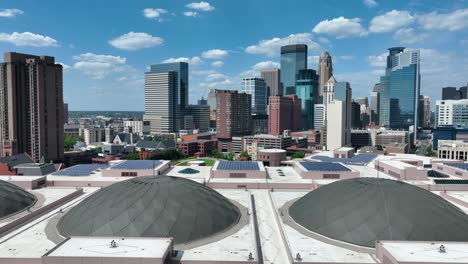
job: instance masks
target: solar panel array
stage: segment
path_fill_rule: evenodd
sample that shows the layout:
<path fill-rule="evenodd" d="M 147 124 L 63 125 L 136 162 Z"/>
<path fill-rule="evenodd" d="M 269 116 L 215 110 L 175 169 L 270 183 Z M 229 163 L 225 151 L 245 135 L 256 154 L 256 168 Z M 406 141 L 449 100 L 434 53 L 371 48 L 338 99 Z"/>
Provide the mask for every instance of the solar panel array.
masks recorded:
<path fill-rule="evenodd" d="M 123 170 L 150 170 L 159 166 L 162 162 L 158 160 L 126 160 L 124 161 L 111 167 L 110 169 Z"/>
<path fill-rule="evenodd" d="M 321 160 L 319 161 L 328 162 L 339 162 L 348 165 L 360 166 L 364 166 L 366 165 L 376 158 L 377 158 L 378 155 L 365 153 L 366 154 L 358 154 L 352 157 L 347 159 L 341 158 L 334 158 L 326 156 L 317 155 L 312 157 L 312 159 Z"/>
<path fill-rule="evenodd" d="M 98 164 L 82 164 L 80 165 L 76 165 L 54 173 L 52 173 L 52 175 L 57 176 L 70 176 L 79 177 L 88 176 L 93 172 L 100 169 L 104 169 L 109 167 L 108 165 Z"/>
<path fill-rule="evenodd" d="M 453 167 L 467 171 L 468 171 L 468 163 L 443 163 L 443 164 L 448 166 Z"/>
<path fill-rule="evenodd" d="M 220 161 L 218 166 L 217 169 L 220 170 L 238 170 L 242 171 L 251 170 L 258 170 L 260 169 L 257 162 L 245 161 Z"/>
<path fill-rule="evenodd" d="M 332 162 L 300 162 L 301 165 L 308 171 L 351 171 L 350 169 L 346 167 L 341 164 Z"/>
<path fill-rule="evenodd" d="M 434 179 L 434 182 L 437 184 L 451 184 L 449 185 L 458 184 L 468 184 L 468 180 L 463 180 L 447 179 Z"/>

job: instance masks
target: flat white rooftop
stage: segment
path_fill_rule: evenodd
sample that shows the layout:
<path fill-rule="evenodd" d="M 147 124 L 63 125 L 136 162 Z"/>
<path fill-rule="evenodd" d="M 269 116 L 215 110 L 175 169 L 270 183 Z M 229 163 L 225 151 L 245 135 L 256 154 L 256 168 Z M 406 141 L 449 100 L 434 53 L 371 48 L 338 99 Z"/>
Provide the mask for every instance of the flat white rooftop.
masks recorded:
<path fill-rule="evenodd" d="M 60 245 L 47 256 L 54 257 L 105 257 L 144 258 L 156 258 L 160 259 L 165 257 L 172 244 L 172 239 L 168 238 L 130 238 L 108 237 L 72 237 Z M 117 247 L 111 247 L 111 241 L 115 240 Z"/>
<path fill-rule="evenodd" d="M 448 242 L 421 242 L 399 241 L 379 241 L 380 246 L 393 256 L 398 263 L 468 263 L 468 243 Z M 445 253 L 440 252 L 439 249 L 442 244 L 445 248 Z"/>

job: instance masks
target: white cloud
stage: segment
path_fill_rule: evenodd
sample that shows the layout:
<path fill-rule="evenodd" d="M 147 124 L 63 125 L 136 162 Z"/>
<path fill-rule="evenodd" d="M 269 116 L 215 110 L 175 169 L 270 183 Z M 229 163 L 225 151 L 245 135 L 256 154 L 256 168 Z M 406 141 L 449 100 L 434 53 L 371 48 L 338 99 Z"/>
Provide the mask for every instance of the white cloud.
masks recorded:
<path fill-rule="evenodd" d="M 415 32 L 417 31 L 412 28 L 402 28 L 395 32 L 394 36 L 393 36 L 395 40 L 398 40 L 401 44 L 410 45 L 408 44 L 413 44 L 421 42 L 426 39 L 429 35 L 426 33 L 421 33 Z"/>
<path fill-rule="evenodd" d="M 319 36 L 318 41 L 324 44 L 329 44 L 330 42 L 330 40 L 324 37 L 320 37 Z"/>
<path fill-rule="evenodd" d="M 163 15 L 161 14 L 166 14 L 168 11 L 164 9 L 156 8 L 147 8 L 143 10 L 143 14 L 146 18 L 150 19 L 154 19 L 157 20 L 161 22 L 162 20 L 161 16 Z"/>
<path fill-rule="evenodd" d="M 202 52 L 201 57 L 207 59 L 217 59 L 219 60 L 225 58 L 229 53 L 228 51 L 219 49 L 213 49 L 206 51 Z"/>
<path fill-rule="evenodd" d="M 65 71 L 71 68 L 72 67 L 66 64 L 61 62 L 58 62 L 56 63 L 62 65 L 63 70 Z"/>
<path fill-rule="evenodd" d="M 58 46 L 58 41 L 50 37 L 32 33 L 30 32 L 25 32 L 21 33 L 17 32 L 10 33 L 12 34 L 4 33 L 0 33 L 0 42 L 5 42 L 13 44 L 16 46 L 21 46 L 44 47 L 54 47 Z"/>
<path fill-rule="evenodd" d="M 117 48 L 125 50 L 136 50 L 153 47 L 159 45 L 163 43 L 163 39 L 159 37 L 156 37 L 146 33 L 136 32 L 130 32 L 119 37 L 109 41 L 109 44 Z"/>
<path fill-rule="evenodd" d="M 360 23 L 361 20 L 358 18 L 352 18 L 350 19 L 341 17 L 330 20 L 325 20 L 320 22 L 313 28 L 312 32 L 319 34 L 326 34 L 334 36 L 338 39 L 366 36 L 367 32 Z"/>
<path fill-rule="evenodd" d="M 215 61 L 210 64 L 214 67 L 221 67 L 225 64 L 224 63 L 223 61 Z"/>
<path fill-rule="evenodd" d="M 367 60 L 370 66 L 374 67 L 385 68 L 387 64 L 387 53 L 383 53 L 379 55 L 372 55 L 367 57 Z"/>
<path fill-rule="evenodd" d="M 374 0 L 363 0 L 364 5 L 365 5 L 370 8 L 373 8 L 378 6 L 378 3 Z"/>
<path fill-rule="evenodd" d="M 211 4 L 207 2 L 202 1 L 200 2 L 194 2 L 186 5 L 187 8 L 203 11 L 213 11 L 215 8 Z"/>
<path fill-rule="evenodd" d="M 387 32 L 392 32 L 402 27 L 406 26 L 410 24 L 414 21 L 414 17 L 407 11 L 392 10 L 382 15 L 376 16 L 371 20 L 370 25 L 370 29 L 369 27 L 370 32 L 380 33 Z"/>
<path fill-rule="evenodd" d="M 186 57 L 172 58 L 167 59 L 161 62 L 164 63 L 169 63 L 180 62 L 184 62 L 188 63 L 192 65 L 198 65 L 202 63 L 203 62 L 200 57 L 196 56 L 195 56 L 191 58 Z"/>
<path fill-rule="evenodd" d="M 220 73 L 212 73 L 207 75 L 206 80 L 210 82 L 211 81 L 215 81 L 228 79 L 229 78 L 225 75 Z"/>
<path fill-rule="evenodd" d="M 280 50 L 281 46 L 292 44 L 304 44 L 308 45 L 308 48 L 312 50 L 319 50 L 319 44 L 312 40 L 312 33 L 299 33 L 297 34 L 292 34 L 287 37 L 281 38 L 276 38 L 265 40 L 259 41 L 256 45 L 248 46 L 244 51 L 251 54 L 264 54 L 270 57 L 280 56 Z"/>
<path fill-rule="evenodd" d="M 1 9 L 0 12 L 0 17 L 6 17 L 8 18 L 15 17 L 24 13 L 23 11 L 19 9 L 14 8 L 12 9 Z"/>
<path fill-rule="evenodd" d="M 280 68 L 280 63 L 272 61 L 265 61 L 254 64 L 250 69 L 243 72 L 240 75 L 241 79 L 243 77 L 256 77 L 260 76 L 260 72 L 263 70 L 273 68 Z"/>
<path fill-rule="evenodd" d="M 355 57 L 351 55 L 340 55 L 342 56 L 338 56 L 336 57 L 340 60 L 353 60 Z"/>
<path fill-rule="evenodd" d="M 202 87 L 211 88 L 221 89 L 225 89 L 230 88 L 233 84 L 234 82 L 230 79 L 225 79 L 225 80 L 214 82 L 203 82 L 199 84 L 201 88 Z"/>
<path fill-rule="evenodd" d="M 100 55 L 92 53 L 85 53 L 72 57 L 76 62 L 74 63 L 73 68 L 78 70 L 85 74 L 90 76 L 94 79 L 102 79 L 112 73 L 125 71 L 130 68 L 125 65 L 126 61 L 126 58 L 118 56 L 106 55 Z"/>
<path fill-rule="evenodd" d="M 441 14 L 437 12 L 433 12 L 426 14 L 417 16 L 418 22 L 427 30 L 442 30 L 455 31 L 463 29 L 468 27 L 468 8 L 463 9 L 459 9 L 452 12 L 448 13 Z"/>
<path fill-rule="evenodd" d="M 194 11 L 187 11 L 182 13 L 184 14 L 182 15 L 189 17 L 194 17 L 198 16 L 198 13 Z"/>

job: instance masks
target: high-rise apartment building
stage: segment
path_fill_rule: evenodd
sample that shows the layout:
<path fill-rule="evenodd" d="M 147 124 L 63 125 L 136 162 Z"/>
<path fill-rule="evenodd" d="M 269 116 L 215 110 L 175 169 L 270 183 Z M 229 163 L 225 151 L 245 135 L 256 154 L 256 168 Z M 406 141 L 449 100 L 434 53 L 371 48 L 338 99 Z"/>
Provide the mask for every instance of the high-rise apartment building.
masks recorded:
<path fill-rule="evenodd" d="M 468 99 L 464 99 L 460 100 L 436 100 L 436 126 L 468 126 Z"/>
<path fill-rule="evenodd" d="M 301 118 L 301 129 L 306 130 L 314 128 L 314 112 L 313 114 L 315 100 L 318 90 L 318 76 L 315 70 L 309 70 L 300 70 L 296 78 L 296 94 L 301 101 L 301 107 L 302 111 Z"/>
<path fill-rule="evenodd" d="M 251 106 L 252 110 L 252 114 L 267 114 L 267 108 L 269 92 L 268 91 L 267 86 L 264 80 L 259 78 L 243 78 L 241 85 L 241 91 L 247 94 L 251 94 L 251 100 L 252 104 Z"/>
<path fill-rule="evenodd" d="M 269 134 L 274 135 L 281 135 L 285 129 L 286 130 L 296 131 L 300 128 L 301 122 L 300 118 L 302 110 L 301 109 L 301 100 L 295 95 L 288 95 L 283 97 L 279 96 L 271 96 L 269 99 L 269 111 L 268 128 Z"/>
<path fill-rule="evenodd" d="M 275 69 L 266 69 L 262 71 L 261 72 L 261 77 L 265 82 L 269 91 L 270 95 L 270 96 L 274 96 L 281 95 L 282 93 L 282 88 L 280 78 L 281 69 L 277 69 L 273 68 Z"/>
<path fill-rule="evenodd" d="M 317 103 L 321 104 L 323 100 L 324 92 L 327 81 L 333 76 L 333 67 L 332 58 L 328 52 L 327 51 L 323 51 L 319 58 L 318 69 L 319 80 L 318 85 L 318 94 L 316 103 Z"/>
<path fill-rule="evenodd" d="M 380 86 L 381 86 L 380 103 L 380 123 L 391 128 L 398 129 L 407 129 L 411 126 L 417 127 L 418 123 L 418 115 L 420 84 L 420 54 L 419 50 L 410 49 L 406 49 L 402 47 L 389 48 L 389 54 L 387 57 L 386 75 L 381 77 Z"/>
<path fill-rule="evenodd" d="M 289 45 L 281 47 L 281 80 L 283 88 L 282 95 L 295 94 L 296 77 L 300 70 L 304 70 L 307 69 L 307 59 L 308 49 L 307 45 L 303 44 L 296 44 L 294 45 Z"/>
<path fill-rule="evenodd" d="M 216 90 L 217 106 L 217 135 L 218 139 L 231 139 L 231 137 L 249 135 L 251 132 L 251 94 L 240 93 L 236 90 Z"/>
<path fill-rule="evenodd" d="M 52 161 L 62 161 L 64 152 L 63 140 L 64 134 L 64 114 L 62 66 L 55 63 L 54 57 L 23 54 L 11 52 L 6 52 L 4 56 L 4 62 L 0 64 L 0 107 L 1 111 L 0 122 L 1 139 L 0 146 L 0 155 L 7 156 L 23 153 L 28 153 L 34 161 L 39 162 L 42 157 Z"/>
<path fill-rule="evenodd" d="M 166 133 L 177 132 L 181 129 L 183 129 L 185 108 L 188 106 L 188 94 L 189 90 L 188 71 L 188 63 L 182 62 L 167 63 L 151 65 L 150 72 L 145 73 L 145 115 L 144 119 L 151 122 L 151 133 Z"/>

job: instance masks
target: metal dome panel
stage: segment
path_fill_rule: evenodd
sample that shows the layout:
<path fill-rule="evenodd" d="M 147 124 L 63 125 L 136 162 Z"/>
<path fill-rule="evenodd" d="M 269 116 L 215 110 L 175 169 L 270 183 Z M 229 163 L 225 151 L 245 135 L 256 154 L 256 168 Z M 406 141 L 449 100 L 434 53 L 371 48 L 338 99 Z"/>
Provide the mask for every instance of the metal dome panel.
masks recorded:
<path fill-rule="evenodd" d="M 0 181 L 0 219 L 16 213 L 28 208 L 34 205 L 37 199 L 34 195 L 19 187 L 15 185 L 5 181 Z"/>
<path fill-rule="evenodd" d="M 358 178 L 335 182 L 312 191 L 295 202 L 289 208 L 289 214 L 295 222 L 308 230 L 334 239 L 361 246 L 374 247 L 376 240 L 442 241 L 468 241 L 468 216 L 457 207 L 444 199 L 424 189 L 398 181 L 374 178 Z"/>

